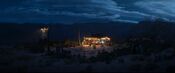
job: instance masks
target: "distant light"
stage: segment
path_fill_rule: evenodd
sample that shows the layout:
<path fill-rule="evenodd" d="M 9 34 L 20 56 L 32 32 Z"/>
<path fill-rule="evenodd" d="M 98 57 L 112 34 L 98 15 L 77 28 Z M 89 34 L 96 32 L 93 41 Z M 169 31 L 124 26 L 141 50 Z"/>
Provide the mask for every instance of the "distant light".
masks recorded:
<path fill-rule="evenodd" d="M 48 32 L 48 28 L 44 28 L 46 27 L 42 28 L 39 30 L 43 33 L 44 33 Z"/>
<path fill-rule="evenodd" d="M 108 45 L 111 40 L 111 38 L 107 37 L 84 37 L 84 39 L 82 43 L 82 46 L 85 47 L 92 47 L 92 45 L 95 45 L 96 47 L 100 45 L 100 46 L 104 45 Z"/>
<path fill-rule="evenodd" d="M 100 39 L 105 40 L 111 41 L 109 40 L 112 40 L 108 37 L 104 37 Z"/>
<path fill-rule="evenodd" d="M 102 41 L 100 42 L 103 44 L 106 42 Z"/>

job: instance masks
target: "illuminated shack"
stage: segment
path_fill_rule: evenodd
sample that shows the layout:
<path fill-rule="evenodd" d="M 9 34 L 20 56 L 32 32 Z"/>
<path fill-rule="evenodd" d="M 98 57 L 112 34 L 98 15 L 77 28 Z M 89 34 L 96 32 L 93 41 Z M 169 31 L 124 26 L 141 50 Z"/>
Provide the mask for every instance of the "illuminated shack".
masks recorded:
<path fill-rule="evenodd" d="M 92 36 L 86 36 L 83 38 L 82 45 L 84 47 L 94 47 L 98 48 L 101 47 L 110 46 L 111 40 L 112 39 L 107 36 L 104 36 L 94 35 Z"/>

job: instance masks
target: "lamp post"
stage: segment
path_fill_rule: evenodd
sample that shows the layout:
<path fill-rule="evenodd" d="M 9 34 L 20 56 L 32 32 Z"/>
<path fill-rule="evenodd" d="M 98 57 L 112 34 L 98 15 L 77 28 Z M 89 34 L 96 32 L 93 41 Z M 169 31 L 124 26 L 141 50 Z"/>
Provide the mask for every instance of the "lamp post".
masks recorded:
<path fill-rule="evenodd" d="M 45 27 L 40 29 L 41 33 L 41 38 L 44 40 L 48 38 L 48 33 L 49 29 Z"/>
<path fill-rule="evenodd" d="M 49 51 L 49 42 L 48 37 L 49 33 L 48 35 L 49 31 L 49 28 L 48 27 L 44 27 L 40 29 L 41 33 L 41 39 L 44 46 L 44 48 L 46 52 Z"/>

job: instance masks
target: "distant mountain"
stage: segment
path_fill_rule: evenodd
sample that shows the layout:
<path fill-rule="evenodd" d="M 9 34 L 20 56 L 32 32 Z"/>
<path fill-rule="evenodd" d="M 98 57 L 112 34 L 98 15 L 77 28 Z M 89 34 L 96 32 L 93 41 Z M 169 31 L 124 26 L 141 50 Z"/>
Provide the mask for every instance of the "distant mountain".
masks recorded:
<path fill-rule="evenodd" d="M 125 39 L 132 36 L 133 37 L 139 37 L 143 36 L 152 37 L 156 37 L 165 38 L 169 39 L 174 40 L 175 34 L 175 23 L 171 22 L 157 21 L 143 21 L 137 24 L 133 23 L 115 22 L 110 22 L 100 23 L 95 22 L 89 23 L 78 23 L 70 25 L 58 24 L 50 24 L 46 25 L 42 24 L 32 24 L 26 23 L 22 24 L 12 23 L 0 23 L 0 35 L 1 33 L 0 39 L 0 43 L 15 43 L 20 42 L 18 43 L 25 42 L 29 42 L 38 41 L 40 37 L 40 33 L 39 31 L 41 27 L 45 26 L 49 26 L 50 30 L 49 28 L 50 39 L 53 40 L 67 40 L 65 39 L 77 40 L 78 38 L 78 32 L 82 33 L 81 34 L 81 37 L 85 36 L 85 35 L 97 33 L 107 35 L 111 37 L 112 37 L 113 40 L 120 40 Z"/>
<path fill-rule="evenodd" d="M 139 25 L 137 25 L 133 27 L 132 26 L 131 32 L 132 30 L 131 35 L 134 36 L 142 36 L 151 37 L 155 37 L 155 38 L 157 37 L 165 39 L 169 39 L 173 40 L 175 36 L 175 23 L 173 22 L 160 21 L 156 20 L 157 21 L 143 21 L 139 23 L 137 24 Z"/>

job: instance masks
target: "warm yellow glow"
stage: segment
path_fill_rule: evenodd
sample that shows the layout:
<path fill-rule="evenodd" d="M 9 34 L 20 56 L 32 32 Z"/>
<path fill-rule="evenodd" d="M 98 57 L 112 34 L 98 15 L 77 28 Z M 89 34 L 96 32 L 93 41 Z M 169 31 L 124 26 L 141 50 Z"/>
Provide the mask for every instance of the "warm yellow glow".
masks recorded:
<path fill-rule="evenodd" d="M 90 47 L 90 45 L 83 45 L 83 47 Z"/>
<path fill-rule="evenodd" d="M 111 39 L 112 38 L 106 37 L 100 37 L 102 38 L 96 37 L 84 37 L 84 39 L 82 43 L 82 46 L 85 47 L 91 47 L 96 46 L 94 47 L 107 46 L 108 45 Z"/>
<path fill-rule="evenodd" d="M 112 40 L 108 37 L 104 37 L 100 39 L 105 40 L 110 40 L 108 41 Z"/>

